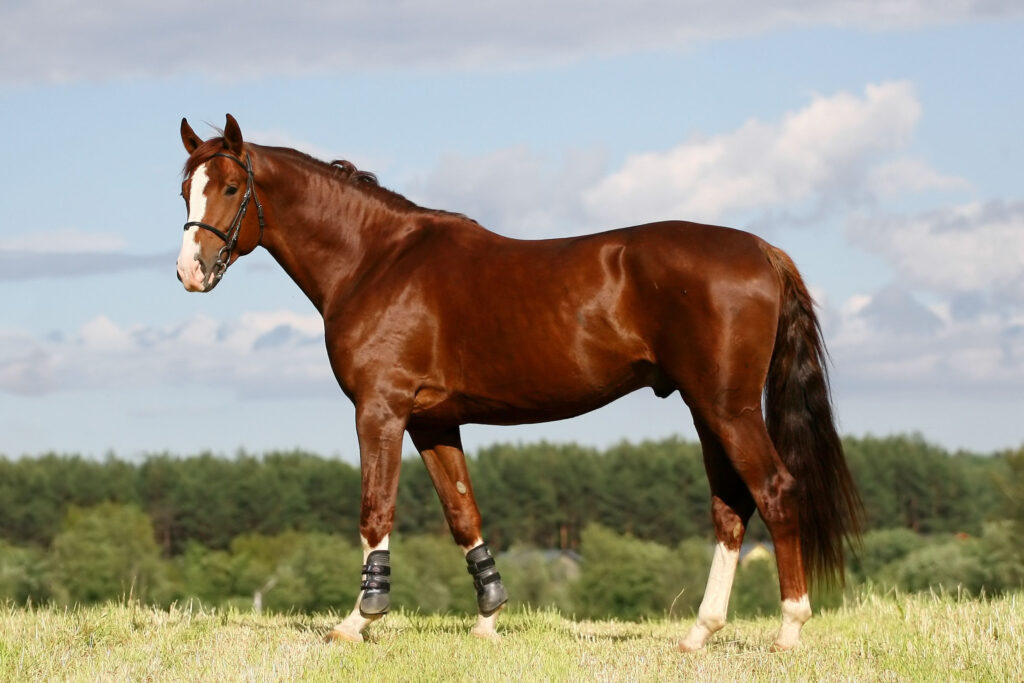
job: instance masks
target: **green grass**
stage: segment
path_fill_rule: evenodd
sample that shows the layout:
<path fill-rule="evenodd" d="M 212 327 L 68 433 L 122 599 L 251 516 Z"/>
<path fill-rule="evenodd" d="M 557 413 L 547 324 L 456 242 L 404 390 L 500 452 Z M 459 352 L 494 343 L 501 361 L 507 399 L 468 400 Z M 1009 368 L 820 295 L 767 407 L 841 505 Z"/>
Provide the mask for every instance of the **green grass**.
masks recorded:
<path fill-rule="evenodd" d="M 320 639 L 338 620 L 338 615 L 265 615 L 184 607 L 164 611 L 131 604 L 113 604 L 77 609 L 0 607 L 0 680 L 151 680 L 155 681 L 314 680 L 475 680 L 498 681 L 569 680 L 1024 680 L 1024 594 L 976 601 L 936 595 L 867 596 L 839 609 L 818 614 L 805 626 L 802 646 L 790 653 L 772 654 L 768 651 L 778 625 L 775 618 L 731 621 L 702 652 L 683 656 L 674 649 L 690 621 L 656 619 L 641 623 L 577 622 L 548 611 L 520 611 L 503 614 L 499 628 L 504 637 L 501 643 L 484 642 L 467 635 L 473 620 L 467 616 L 429 616 L 395 613 L 370 628 L 364 645 L 326 644 Z"/>

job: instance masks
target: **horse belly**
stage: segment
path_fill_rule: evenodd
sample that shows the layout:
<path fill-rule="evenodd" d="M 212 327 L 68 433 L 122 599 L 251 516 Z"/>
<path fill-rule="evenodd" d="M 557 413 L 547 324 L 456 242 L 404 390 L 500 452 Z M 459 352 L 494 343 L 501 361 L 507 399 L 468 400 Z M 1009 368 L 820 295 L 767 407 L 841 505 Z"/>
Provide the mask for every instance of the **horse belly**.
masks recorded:
<path fill-rule="evenodd" d="M 602 373 L 587 372 L 570 364 L 543 372 L 531 372 L 524 367 L 506 374 L 490 372 L 474 381 L 455 389 L 428 388 L 417 392 L 412 416 L 415 421 L 425 423 L 468 423 L 506 425 L 546 422 L 574 417 L 595 410 L 637 389 L 655 384 L 657 371 L 649 363 L 623 363 Z"/>

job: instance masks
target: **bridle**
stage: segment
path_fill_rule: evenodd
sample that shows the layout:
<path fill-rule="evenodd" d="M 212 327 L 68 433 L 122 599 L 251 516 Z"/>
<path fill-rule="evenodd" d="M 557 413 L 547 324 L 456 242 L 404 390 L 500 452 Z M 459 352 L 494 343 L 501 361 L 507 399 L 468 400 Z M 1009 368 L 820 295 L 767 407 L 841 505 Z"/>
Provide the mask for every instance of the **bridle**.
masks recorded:
<path fill-rule="evenodd" d="M 246 188 L 235 216 L 226 232 L 206 223 L 198 221 L 189 221 L 184 224 L 185 231 L 194 226 L 209 231 L 221 239 L 226 244 L 219 250 L 217 258 L 208 277 L 212 277 L 214 285 L 222 278 L 229 264 L 231 256 L 237 244 L 242 224 L 247 211 L 249 201 L 253 200 L 256 204 L 260 231 L 258 244 L 262 243 L 264 228 L 264 219 L 263 208 L 255 191 L 254 175 L 250 155 L 246 152 L 245 162 L 232 155 L 224 153 L 216 153 L 212 157 L 223 157 L 229 159 L 243 168 L 247 172 Z"/>

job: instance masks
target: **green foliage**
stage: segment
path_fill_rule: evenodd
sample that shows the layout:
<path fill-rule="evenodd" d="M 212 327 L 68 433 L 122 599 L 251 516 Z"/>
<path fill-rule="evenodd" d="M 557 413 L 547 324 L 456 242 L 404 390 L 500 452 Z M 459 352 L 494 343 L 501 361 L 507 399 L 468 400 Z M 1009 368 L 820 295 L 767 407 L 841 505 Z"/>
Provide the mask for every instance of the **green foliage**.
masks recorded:
<path fill-rule="evenodd" d="M 392 604 L 410 610 L 417 610 L 427 613 L 442 613 L 452 611 L 469 614 L 476 613 L 475 593 L 463 553 L 447 535 L 428 535 L 393 537 L 391 545 L 392 583 Z M 349 571 L 350 583 L 358 578 L 358 561 Z"/>
<path fill-rule="evenodd" d="M 847 458 L 865 505 L 867 529 L 906 528 L 919 533 L 962 532 L 980 534 L 983 521 L 998 513 L 1000 500 L 996 495 L 993 475 L 1004 467 L 998 459 L 964 454 L 949 455 L 945 450 L 928 443 L 919 436 L 899 436 L 880 438 L 846 438 L 843 443 Z"/>
<path fill-rule="evenodd" d="M 215 605 L 230 596 L 238 595 L 239 589 L 239 577 L 241 570 L 239 559 L 226 551 L 212 550 L 192 541 L 186 548 L 184 553 L 175 560 L 179 571 L 180 600 L 196 598 L 206 604 Z"/>
<path fill-rule="evenodd" d="M 574 581 L 578 578 L 580 571 L 577 555 L 570 551 L 542 550 L 518 544 L 500 555 L 500 571 L 510 596 L 510 605 L 527 605 L 538 608 L 553 608 L 567 614 L 574 612 L 571 590 Z"/>
<path fill-rule="evenodd" d="M 573 604 L 578 615 L 589 618 L 599 618 L 611 615 L 624 619 L 649 618 L 666 614 L 672 609 L 673 614 L 685 614 L 684 607 L 693 612 L 699 603 L 710 562 L 710 546 L 706 543 L 701 550 L 690 544 L 680 547 L 678 552 L 655 543 L 617 534 L 599 525 L 591 525 L 584 530 L 582 541 L 583 560 L 579 579 L 572 587 Z M 676 599 L 684 597 L 682 604 Z"/>
<path fill-rule="evenodd" d="M 849 561 L 849 574 L 852 579 L 862 581 L 878 576 L 885 566 L 900 561 L 912 552 L 928 544 L 926 538 L 906 528 L 896 528 L 872 531 L 865 534 L 858 552 Z"/>
<path fill-rule="evenodd" d="M 11 461 L 0 456 L 0 534 L 7 540 L 19 545 L 47 546 L 59 531 L 69 506 L 87 507 L 106 501 L 132 503 L 138 503 L 134 481 L 134 466 L 111 457 L 101 461 L 87 459 L 77 456 L 66 457 L 49 454 L 38 458 L 23 458 Z"/>
<path fill-rule="evenodd" d="M 1002 517 L 1009 521 L 1004 533 L 1012 540 L 1011 546 L 1016 549 L 1016 556 L 1022 565 L 1024 565 L 1024 447 L 1014 452 L 1005 455 L 1004 460 L 1006 467 L 1004 473 L 996 476 L 1001 495 L 999 499 L 1005 513 Z"/>
<path fill-rule="evenodd" d="M 102 503 L 92 508 L 73 507 L 68 511 L 62 531 L 55 538 L 51 549 L 52 565 L 52 592 L 55 598 L 65 603 L 88 603 L 131 596 L 143 601 L 160 598 L 162 567 L 149 518 L 136 506 Z"/>
<path fill-rule="evenodd" d="M 780 607 L 780 596 L 779 583 L 775 560 L 773 556 L 752 558 L 739 564 L 734 582 L 730 602 L 730 612 L 737 617 L 750 617 L 778 614 Z"/>
<path fill-rule="evenodd" d="M 289 553 L 281 558 L 258 589 L 264 591 L 263 603 L 266 608 L 278 611 L 298 610 L 304 612 L 311 612 L 332 610 L 347 611 L 353 605 L 359 590 L 359 568 L 361 564 L 361 551 L 337 536 L 315 533 L 301 535 Z"/>
<path fill-rule="evenodd" d="M 965 590 L 972 595 L 979 595 L 986 586 L 992 586 L 989 573 L 981 555 L 978 541 L 971 539 L 955 539 L 943 543 L 926 545 L 909 553 L 906 557 L 890 566 L 888 573 L 883 573 L 883 577 L 891 576 L 895 584 L 905 591 L 916 592 L 932 589 L 954 592 L 960 589 Z"/>
<path fill-rule="evenodd" d="M 0 540 L 0 601 L 10 600 L 19 605 L 23 605 L 29 602 L 42 603 L 49 599 L 49 587 L 44 579 L 46 568 L 46 554 L 37 548 L 19 548 Z"/>

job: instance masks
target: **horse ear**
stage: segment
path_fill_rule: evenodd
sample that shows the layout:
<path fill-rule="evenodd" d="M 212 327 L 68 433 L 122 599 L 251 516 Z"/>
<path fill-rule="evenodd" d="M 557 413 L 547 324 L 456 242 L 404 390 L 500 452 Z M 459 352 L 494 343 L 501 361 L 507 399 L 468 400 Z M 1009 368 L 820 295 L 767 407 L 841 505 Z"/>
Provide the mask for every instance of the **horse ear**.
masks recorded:
<path fill-rule="evenodd" d="M 227 145 L 228 150 L 239 157 L 242 154 L 243 140 L 239 125 L 235 119 L 231 114 L 226 114 L 226 124 L 224 130 L 224 139 Z"/>
<path fill-rule="evenodd" d="M 185 118 L 182 118 L 180 130 L 181 132 L 181 138 L 185 148 L 190 155 L 203 141 L 198 137 Z"/>

